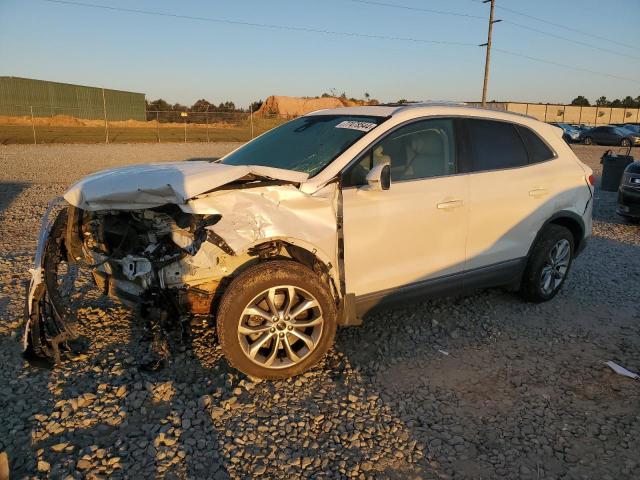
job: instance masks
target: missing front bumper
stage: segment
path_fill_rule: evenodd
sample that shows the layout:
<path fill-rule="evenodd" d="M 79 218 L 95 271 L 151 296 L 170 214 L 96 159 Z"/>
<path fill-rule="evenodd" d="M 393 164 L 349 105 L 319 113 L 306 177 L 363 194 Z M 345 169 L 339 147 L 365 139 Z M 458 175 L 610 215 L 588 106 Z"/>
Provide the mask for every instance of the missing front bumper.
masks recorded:
<path fill-rule="evenodd" d="M 76 318 L 67 304 L 60 289 L 57 276 L 58 266 L 62 261 L 68 261 L 64 243 L 67 221 L 67 213 L 66 202 L 61 198 L 56 198 L 49 204 L 42 220 L 34 262 L 34 267 L 31 271 L 31 279 L 27 292 L 25 310 L 25 325 L 22 338 L 23 353 L 51 359 L 60 363 L 62 351 L 71 349 L 70 342 L 78 338 Z"/>

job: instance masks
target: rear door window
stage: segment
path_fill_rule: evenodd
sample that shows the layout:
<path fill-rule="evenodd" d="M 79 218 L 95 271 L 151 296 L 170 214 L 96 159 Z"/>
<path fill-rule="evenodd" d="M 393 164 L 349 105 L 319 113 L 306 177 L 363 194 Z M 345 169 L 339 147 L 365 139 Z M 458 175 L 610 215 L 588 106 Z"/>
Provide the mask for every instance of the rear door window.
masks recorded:
<path fill-rule="evenodd" d="M 528 156 L 522 139 L 513 124 L 499 121 L 478 119 L 467 119 L 466 123 L 471 150 L 471 169 L 475 172 L 487 171 L 524 166 L 528 164 Z"/>

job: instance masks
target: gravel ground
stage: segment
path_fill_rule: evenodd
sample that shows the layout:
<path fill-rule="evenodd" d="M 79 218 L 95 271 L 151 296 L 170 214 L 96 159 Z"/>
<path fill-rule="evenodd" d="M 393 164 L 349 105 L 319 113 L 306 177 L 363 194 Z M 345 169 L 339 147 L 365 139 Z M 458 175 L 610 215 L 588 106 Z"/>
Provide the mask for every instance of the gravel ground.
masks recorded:
<path fill-rule="evenodd" d="M 374 315 L 360 328 L 340 330 L 335 348 L 314 371 L 288 381 L 254 382 L 231 369 L 222 357 L 209 325 L 195 325 L 193 348 L 175 356 L 169 367 L 156 374 L 141 373 L 136 366 L 142 346 L 137 341 L 138 329 L 131 315 L 118 305 L 87 294 L 79 315 L 92 343 L 87 353 L 52 370 L 27 364 L 20 355 L 19 336 L 25 290 L 40 218 L 48 201 L 86 173 L 119 164 L 219 156 L 234 146 L 227 144 L 164 145 L 0 146 L 0 355 L 0 450 L 8 454 L 12 477 L 68 478 L 248 478 L 262 475 L 271 478 L 576 478 L 611 479 L 638 478 L 640 451 L 640 382 L 614 374 L 600 361 L 612 360 L 640 372 L 640 227 L 626 224 L 614 214 L 615 193 L 596 192 L 594 238 L 576 263 L 562 292 L 551 302 L 533 306 L 502 290 L 482 291 L 473 296 L 420 303 Z M 599 158 L 605 148 L 576 146 L 577 154 L 599 174 Z"/>

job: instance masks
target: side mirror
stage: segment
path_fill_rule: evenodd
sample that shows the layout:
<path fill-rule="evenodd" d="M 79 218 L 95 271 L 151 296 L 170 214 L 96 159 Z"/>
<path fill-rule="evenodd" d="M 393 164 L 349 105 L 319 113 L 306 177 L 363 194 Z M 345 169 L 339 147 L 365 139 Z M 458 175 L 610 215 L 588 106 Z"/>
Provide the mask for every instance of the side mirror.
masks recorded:
<path fill-rule="evenodd" d="M 390 187 L 391 178 L 390 180 L 390 168 L 389 164 L 380 164 L 373 167 L 366 176 L 367 184 L 364 189 L 371 191 L 375 191 L 388 190 Z"/>

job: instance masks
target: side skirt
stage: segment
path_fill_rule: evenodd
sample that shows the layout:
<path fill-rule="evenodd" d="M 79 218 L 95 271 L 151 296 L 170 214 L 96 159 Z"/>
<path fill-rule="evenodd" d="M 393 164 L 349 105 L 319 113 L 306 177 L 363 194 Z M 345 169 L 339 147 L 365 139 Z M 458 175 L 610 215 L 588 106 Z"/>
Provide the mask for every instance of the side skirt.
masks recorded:
<path fill-rule="evenodd" d="M 467 271 L 421 281 L 399 287 L 359 296 L 355 299 L 357 316 L 361 317 L 368 313 L 412 300 L 424 300 L 469 292 L 476 289 L 510 285 L 519 282 L 527 262 L 527 257 L 501 262 L 496 264 Z"/>

